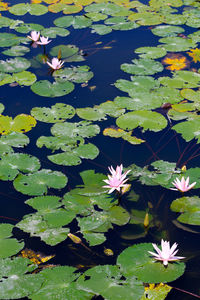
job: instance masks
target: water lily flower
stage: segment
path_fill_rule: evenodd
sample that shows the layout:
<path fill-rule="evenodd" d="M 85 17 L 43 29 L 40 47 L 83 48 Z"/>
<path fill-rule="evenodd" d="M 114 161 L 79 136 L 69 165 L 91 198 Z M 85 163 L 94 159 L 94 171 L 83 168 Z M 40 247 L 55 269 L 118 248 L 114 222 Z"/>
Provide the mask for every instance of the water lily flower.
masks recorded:
<path fill-rule="evenodd" d="M 52 40 L 48 40 L 48 37 L 41 36 L 40 39 L 40 41 L 37 41 L 37 44 L 41 45 L 45 45 L 49 44 Z"/>
<path fill-rule="evenodd" d="M 172 190 L 177 190 L 182 192 L 186 192 L 193 188 L 196 183 L 197 182 L 193 182 L 193 183 L 189 185 L 189 177 L 187 177 L 186 181 L 183 176 L 181 180 L 181 182 L 177 177 L 172 184 L 177 188 L 169 188 Z"/>
<path fill-rule="evenodd" d="M 61 68 L 64 63 L 65 62 L 63 62 L 57 58 L 53 58 L 51 63 L 47 61 L 47 63 L 53 70 L 57 70 Z"/>
<path fill-rule="evenodd" d="M 176 251 L 176 249 L 178 245 L 177 243 L 174 243 L 170 249 L 170 244 L 168 241 L 164 241 L 162 238 L 161 243 L 161 250 L 158 248 L 156 244 L 152 244 L 157 253 L 156 253 L 149 251 L 148 252 L 155 257 L 153 258 L 160 261 L 162 261 L 164 266 L 167 266 L 168 264 L 168 262 L 175 261 L 186 258 L 184 257 L 175 256 L 175 255 L 178 251 L 178 248 Z"/>
<path fill-rule="evenodd" d="M 116 167 L 116 171 L 112 166 L 108 168 L 111 174 L 112 175 L 108 175 L 108 179 L 104 180 L 103 181 L 108 184 L 107 185 L 102 187 L 107 188 L 111 189 L 107 192 L 110 194 L 115 190 L 117 190 L 119 193 L 121 188 L 126 186 L 125 182 L 129 179 L 125 179 L 127 174 L 128 174 L 131 170 L 126 171 L 123 175 L 122 173 L 123 169 L 123 165 L 121 163 L 121 165 Z"/>
<path fill-rule="evenodd" d="M 30 36 L 26 36 L 34 42 L 37 42 L 38 41 L 40 36 L 40 32 L 35 31 L 31 31 Z"/>

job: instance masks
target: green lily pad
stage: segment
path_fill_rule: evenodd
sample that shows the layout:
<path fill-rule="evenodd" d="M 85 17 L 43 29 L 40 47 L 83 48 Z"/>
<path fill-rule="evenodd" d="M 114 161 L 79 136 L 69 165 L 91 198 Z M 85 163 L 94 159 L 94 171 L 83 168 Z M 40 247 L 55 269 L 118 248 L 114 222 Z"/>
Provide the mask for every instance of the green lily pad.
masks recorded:
<path fill-rule="evenodd" d="M 161 77 L 158 79 L 162 85 L 166 86 L 170 88 L 180 88 L 178 89 L 185 88 L 195 88 L 199 87 L 200 83 L 200 74 L 195 72 L 187 71 L 183 70 L 185 71 L 177 71 L 173 73 L 173 77 L 172 78 L 168 77 Z"/>
<path fill-rule="evenodd" d="M 13 81 L 18 83 L 20 85 L 25 86 L 29 86 L 33 84 L 37 79 L 37 77 L 32 73 L 27 71 L 23 71 L 21 72 L 20 72 L 13 74 Z"/>
<path fill-rule="evenodd" d="M 51 27 L 49 28 L 45 28 L 41 30 L 41 34 L 46 37 L 47 35 L 50 38 L 56 38 L 58 36 L 65 37 L 69 35 L 71 33 L 66 29 L 58 27 Z"/>
<path fill-rule="evenodd" d="M 100 295 L 104 297 L 104 299 L 110 300 L 119 299 L 129 300 L 131 298 L 135 300 L 139 300 L 144 292 L 144 289 L 141 281 L 138 281 L 134 276 L 127 278 L 123 278 L 117 266 L 107 265 L 102 266 L 98 266 L 94 267 L 87 271 L 81 276 L 79 278 L 77 282 L 79 289 L 94 293 L 96 295 Z"/>
<path fill-rule="evenodd" d="M 93 295 L 89 292 L 78 289 L 75 281 L 79 275 L 78 273 L 75 273 L 76 269 L 70 266 L 57 266 L 55 267 L 50 269 L 42 270 L 39 274 L 45 279 L 44 283 L 40 289 L 31 295 L 31 299 L 34 300 L 44 300 L 48 298 L 50 293 L 52 299 L 57 299 L 55 298 L 63 299 L 67 299 L 74 300 L 78 299 L 85 300 L 89 300 L 91 299 Z"/>
<path fill-rule="evenodd" d="M 164 48 L 152 47 L 140 47 L 135 50 L 135 53 L 139 53 L 139 56 L 144 59 L 155 59 L 165 56 L 167 52 L 166 51 Z"/>
<path fill-rule="evenodd" d="M 82 122 L 74 123 L 65 122 L 63 123 L 58 123 L 52 126 L 51 131 L 52 134 L 56 136 L 63 137 L 65 136 L 74 138 L 78 136 L 80 137 L 87 138 L 95 136 L 100 133 L 100 129 L 98 125 L 94 125 L 90 122 L 86 121 L 80 121 Z"/>
<path fill-rule="evenodd" d="M 14 180 L 14 179 L 20 171 L 24 173 L 32 173 L 36 171 L 40 168 L 40 163 L 38 159 L 36 157 L 21 153 L 13 153 L 9 154 L 6 154 L 8 155 L 2 157 L 0 161 L 0 179 L 3 180 Z"/>
<path fill-rule="evenodd" d="M 122 79 L 117 80 L 114 84 L 117 88 L 123 91 L 128 93 L 131 96 L 135 96 L 135 93 L 140 92 L 138 93 L 145 92 L 151 92 L 149 91 L 155 88 L 158 88 L 160 84 L 159 81 L 155 80 L 153 77 L 149 76 L 132 76 L 130 81 Z"/>
<path fill-rule="evenodd" d="M 35 172 L 36 173 L 26 175 L 20 174 L 17 176 L 13 183 L 16 190 L 24 194 L 36 196 L 45 194 L 47 191 L 48 187 L 50 188 L 59 189 L 64 188 L 67 182 L 67 178 L 63 173 L 55 171 L 48 170 L 46 169 L 42 169 L 42 170 Z"/>
<path fill-rule="evenodd" d="M 74 28 L 75 29 L 80 29 L 88 27 L 92 25 L 92 20 L 88 18 L 83 15 L 84 16 L 76 16 L 73 18 L 73 22 L 72 25 Z"/>
<path fill-rule="evenodd" d="M 157 283 L 164 282 L 162 283 L 173 281 L 179 277 L 184 273 L 185 267 L 184 263 L 179 261 L 175 262 L 169 263 L 166 268 L 161 262 L 155 260 L 148 251 L 154 251 L 152 244 L 148 243 L 144 243 L 142 244 L 138 244 L 128 248 L 123 251 L 118 257 L 117 261 L 117 265 L 120 266 L 121 272 L 126 276 L 136 276 L 140 280 L 147 283 Z"/>
<path fill-rule="evenodd" d="M 14 259 L 7 258 L 0 261 L 1 265 L 0 281 L 1 299 L 18 299 L 22 298 L 27 297 L 40 288 L 44 280 L 39 274 L 29 274 L 37 267 L 30 266 L 30 260 L 19 257 L 15 257 Z"/>
<path fill-rule="evenodd" d="M 24 243 L 22 241 L 20 242 L 17 240 L 13 238 L 9 238 L 11 235 L 12 237 L 12 231 L 13 227 L 11 224 L 7 224 L 4 223 L 0 224 L 0 242 L 1 246 L 0 251 L 0 259 L 2 258 L 6 258 L 10 256 L 12 256 L 16 254 L 24 247 Z"/>
<path fill-rule="evenodd" d="M 21 3 L 14 5 L 9 8 L 9 12 L 12 14 L 21 16 L 24 15 L 29 12 L 32 15 L 39 16 L 47 13 L 48 12 L 48 8 L 45 6 L 40 4 L 36 4 Z"/>
<path fill-rule="evenodd" d="M 21 23 L 23 24 L 20 24 L 15 28 L 15 32 L 16 31 L 20 33 L 27 34 L 31 31 L 40 31 L 45 28 L 43 27 L 45 26 L 43 26 L 39 24 L 29 23 L 30 24 Z"/>
<path fill-rule="evenodd" d="M 29 143 L 29 138 L 25 135 L 21 133 L 13 132 L 12 133 L 5 135 L 1 136 L 0 139 L 0 156 L 10 153 L 14 152 L 15 151 L 11 148 L 14 147 L 21 148 L 25 146 Z"/>
<path fill-rule="evenodd" d="M 23 38 L 11 33 L 7 33 L 3 32 L 5 33 L 0 33 L 0 47 L 7 47 L 14 46 L 20 44 L 23 39 Z"/>
<path fill-rule="evenodd" d="M 47 80 L 39 80 L 41 81 L 36 81 L 31 87 L 31 89 L 34 93 L 44 97 L 49 97 L 53 98 L 56 97 L 60 97 L 68 94 L 72 92 L 74 88 L 74 84 L 68 81 L 62 82 L 54 82 L 52 83 Z"/>
<path fill-rule="evenodd" d="M 163 68 L 163 66 L 160 62 L 152 60 L 152 59 L 136 59 L 132 60 L 133 64 L 123 64 L 121 65 L 121 69 L 125 72 L 136 75 L 152 75 L 158 72 L 162 72 Z"/>
<path fill-rule="evenodd" d="M 73 23 L 73 16 L 64 16 L 59 18 L 58 18 L 53 21 L 54 24 L 59 27 L 68 27 L 72 25 Z"/>
<path fill-rule="evenodd" d="M 153 34 L 158 36 L 165 37 L 177 36 L 177 34 L 185 32 L 183 28 L 179 26 L 165 25 L 159 25 L 152 29 L 151 30 Z"/>
<path fill-rule="evenodd" d="M 53 75 L 54 77 L 59 79 L 62 82 L 69 81 L 67 80 L 77 83 L 81 83 L 88 82 L 93 76 L 93 72 L 89 71 L 89 67 L 87 66 L 82 66 L 80 67 L 68 68 L 64 68 L 60 70 L 55 71 Z M 76 57 L 72 55 L 71 57 L 66 58 L 66 60 L 70 60 L 73 61 L 73 57 Z"/>
<path fill-rule="evenodd" d="M 34 107 L 31 111 L 31 115 L 36 119 L 39 121 L 47 123 L 53 123 L 62 122 L 66 120 L 67 119 L 72 119 L 75 114 L 75 109 L 70 105 L 69 105 L 62 103 L 56 103 L 56 104 L 51 107 L 52 108 L 44 107 Z"/>
<path fill-rule="evenodd" d="M 116 121 L 117 126 L 125 130 L 131 130 L 139 126 L 143 128 L 143 131 L 150 130 L 157 132 L 163 129 L 167 126 L 167 121 L 162 115 L 155 112 L 149 111 L 136 111 L 132 112 L 129 112 L 119 117 Z"/>
<path fill-rule="evenodd" d="M 15 73 L 23 71 L 29 68 L 30 67 L 30 63 L 27 59 L 19 57 L 18 58 L 10 59 L 5 60 L 7 61 L 1 60 L 0 61 L 0 72 L 9 73 Z"/>
<path fill-rule="evenodd" d="M 170 208 L 172 209 L 172 211 L 179 212 L 182 214 L 176 219 L 179 221 L 186 224 L 195 225 L 200 225 L 200 201 L 199 197 L 195 196 L 193 197 L 182 197 L 173 201 Z"/>
<path fill-rule="evenodd" d="M 79 50 L 79 48 L 78 48 L 74 45 L 58 45 L 60 46 L 56 46 L 52 48 L 51 47 L 50 53 L 51 57 L 52 55 L 53 57 L 58 56 L 59 53 L 61 53 L 61 58 L 64 59 L 62 58 L 67 58 L 72 56 L 76 54 Z"/>
<path fill-rule="evenodd" d="M 200 132 L 199 128 L 200 124 L 200 120 L 199 118 L 197 119 L 191 120 L 179 123 L 174 126 L 173 127 L 173 128 L 176 132 L 181 134 L 181 135 L 187 142 L 193 139 L 197 139 L 197 143 L 199 143 L 200 141 Z"/>
<path fill-rule="evenodd" d="M 100 35 L 104 35 L 110 33 L 112 30 L 113 29 L 109 26 L 108 26 L 101 24 L 96 24 L 98 25 L 93 25 L 91 26 L 92 30 L 91 32 L 94 33 L 96 33 Z"/>
<path fill-rule="evenodd" d="M 197 46 L 197 44 L 191 39 L 186 39 L 179 37 L 164 37 L 159 40 L 159 43 L 165 43 L 159 46 L 167 50 L 165 51 L 173 52 L 177 52 L 186 51 L 192 48 L 198 47 Z"/>
<path fill-rule="evenodd" d="M 69 149 L 69 151 L 65 151 L 65 152 L 52 155 L 49 155 L 48 158 L 51 161 L 56 164 L 68 166 L 77 165 L 81 164 L 81 158 L 92 159 L 96 158 L 98 156 L 99 152 L 98 148 L 94 145 L 90 143 L 86 144 L 81 145 L 74 149 Z"/>
<path fill-rule="evenodd" d="M 5 50 L 2 52 L 4 55 L 13 56 L 23 56 L 31 50 L 27 47 L 23 46 L 18 45 L 20 46 L 13 46 L 9 49 Z"/>

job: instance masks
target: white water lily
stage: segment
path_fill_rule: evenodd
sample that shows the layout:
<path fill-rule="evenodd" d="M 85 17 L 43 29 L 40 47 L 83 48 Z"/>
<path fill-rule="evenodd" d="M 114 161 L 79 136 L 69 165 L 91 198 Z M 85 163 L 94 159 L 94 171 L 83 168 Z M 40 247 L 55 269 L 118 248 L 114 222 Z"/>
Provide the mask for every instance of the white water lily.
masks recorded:
<path fill-rule="evenodd" d="M 111 189 L 107 192 L 110 194 L 115 190 L 117 190 L 119 193 L 121 188 L 126 186 L 128 185 L 124 183 L 129 179 L 125 179 L 127 174 L 132 170 L 130 170 L 126 171 L 123 175 L 122 173 L 123 167 L 122 163 L 121 165 L 116 167 L 116 171 L 112 166 L 108 168 L 111 174 L 112 175 L 108 175 L 108 179 L 104 180 L 103 181 L 109 185 L 104 186 L 102 187 L 107 188 Z"/>
<path fill-rule="evenodd" d="M 30 36 L 26 36 L 34 42 L 37 42 L 38 41 L 40 36 L 40 32 L 35 31 L 31 31 Z"/>
<path fill-rule="evenodd" d="M 64 63 L 65 62 L 63 62 L 57 58 L 53 58 L 51 63 L 47 61 L 47 63 L 53 70 L 57 70 L 61 68 Z"/>
<path fill-rule="evenodd" d="M 183 176 L 181 179 L 181 182 L 177 177 L 172 184 L 177 188 L 169 188 L 172 190 L 177 190 L 182 192 L 186 192 L 193 188 L 196 183 L 197 182 L 193 182 L 193 183 L 189 185 L 189 177 L 187 177 L 186 181 Z"/>
<path fill-rule="evenodd" d="M 40 39 L 40 41 L 37 41 L 37 44 L 41 45 L 45 45 L 49 44 L 52 40 L 48 40 L 48 37 L 41 36 Z"/>
<path fill-rule="evenodd" d="M 170 244 L 168 241 L 164 241 L 162 238 L 161 243 L 161 251 L 156 244 L 152 244 L 157 253 L 156 253 L 149 251 L 148 251 L 153 257 L 154 255 L 154 259 L 161 261 L 162 261 L 164 266 L 167 266 L 168 264 L 168 262 L 175 261 L 186 258 L 184 257 L 175 256 L 178 251 L 178 249 L 176 249 L 178 245 L 177 243 L 174 243 L 170 249 Z"/>

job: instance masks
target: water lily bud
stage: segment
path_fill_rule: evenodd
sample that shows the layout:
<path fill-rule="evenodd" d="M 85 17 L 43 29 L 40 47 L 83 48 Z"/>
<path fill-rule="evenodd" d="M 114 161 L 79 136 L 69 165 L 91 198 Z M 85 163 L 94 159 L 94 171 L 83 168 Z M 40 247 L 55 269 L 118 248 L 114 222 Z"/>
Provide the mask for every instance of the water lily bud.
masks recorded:
<path fill-rule="evenodd" d="M 69 233 L 68 236 L 74 243 L 78 244 L 82 243 L 82 240 L 78 237 L 73 234 Z"/>
<path fill-rule="evenodd" d="M 181 169 L 181 171 L 185 172 L 187 170 L 186 165 L 183 165 Z"/>
<path fill-rule="evenodd" d="M 114 254 L 114 252 L 110 249 L 104 249 L 104 254 L 108 256 L 113 256 Z"/>
<path fill-rule="evenodd" d="M 149 215 L 147 212 L 144 219 L 144 227 L 148 227 L 149 225 Z"/>
<path fill-rule="evenodd" d="M 130 190 L 131 186 L 131 184 L 126 184 L 122 187 L 121 192 L 122 195 Z"/>

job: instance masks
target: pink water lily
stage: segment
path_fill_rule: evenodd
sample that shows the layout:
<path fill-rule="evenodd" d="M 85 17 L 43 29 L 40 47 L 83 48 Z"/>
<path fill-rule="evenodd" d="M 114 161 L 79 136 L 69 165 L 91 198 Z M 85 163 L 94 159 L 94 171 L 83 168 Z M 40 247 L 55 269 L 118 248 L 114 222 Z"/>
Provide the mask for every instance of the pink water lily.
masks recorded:
<path fill-rule="evenodd" d="M 193 182 L 193 183 L 189 185 L 189 177 L 187 177 L 186 181 L 183 176 L 181 179 L 181 182 L 177 177 L 172 184 L 177 188 L 169 188 L 172 190 L 177 190 L 182 192 L 186 192 L 193 188 L 195 186 L 196 182 Z"/>
<path fill-rule="evenodd" d="M 117 190 L 119 193 L 121 188 L 126 186 L 125 182 L 129 179 L 125 179 L 127 174 L 128 174 L 131 170 L 126 171 L 123 175 L 122 173 L 123 169 L 123 165 L 121 163 L 121 165 L 116 167 L 116 171 L 112 166 L 108 168 L 111 174 L 112 175 L 108 175 L 108 179 L 104 180 L 103 181 L 108 184 L 107 185 L 102 187 L 107 188 L 111 189 L 107 192 L 110 194 L 115 190 Z"/>
<path fill-rule="evenodd" d="M 168 265 L 168 262 L 175 261 L 186 258 L 184 257 L 175 256 L 178 251 L 178 249 L 176 249 L 178 245 L 177 243 L 174 243 L 170 249 L 170 244 L 168 241 L 164 241 L 162 238 L 161 243 L 161 251 L 156 244 L 152 244 L 157 253 L 156 253 L 149 251 L 148 251 L 153 257 L 154 255 L 154 259 L 161 261 L 162 261 L 163 265 L 166 266 Z"/>
<path fill-rule="evenodd" d="M 48 37 L 40 36 L 40 41 L 37 41 L 37 44 L 41 45 L 45 45 L 49 44 L 52 40 L 48 40 Z"/>
<path fill-rule="evenodd" d="M 38 41 L 40 36 L 40 32 L 35 31 L 31 31 L 30 36 L 26 36 L 34 42 L 37 42 Z"/>
<path fill-rule="evenodd" d="M 47 63 L 53 70 L 57 70 L 61 68 L 62 68 L 62 67 L 64 63 L 65 62 L 63 62 L 57 58 L 53 58 L 51 63 L 47 61 Z"/>

